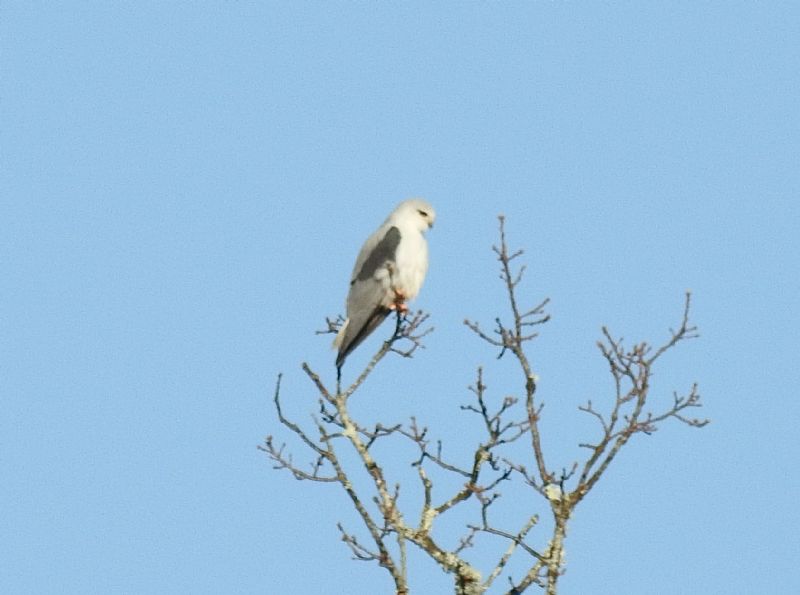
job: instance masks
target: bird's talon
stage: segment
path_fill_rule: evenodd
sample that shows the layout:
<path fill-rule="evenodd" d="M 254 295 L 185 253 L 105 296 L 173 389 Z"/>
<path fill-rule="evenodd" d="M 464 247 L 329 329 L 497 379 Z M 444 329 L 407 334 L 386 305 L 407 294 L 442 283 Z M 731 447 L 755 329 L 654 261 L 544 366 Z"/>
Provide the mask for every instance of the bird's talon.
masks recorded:
<path fill-rule="evenodd" d="M 400 313 L 404 314 L 408 312 L 408 307 L 406 303 L 406 297 L 404 293 L 396 289 L 394 291 L 395 297 L 395 301 L 389 309 L 396 310 Z"/>

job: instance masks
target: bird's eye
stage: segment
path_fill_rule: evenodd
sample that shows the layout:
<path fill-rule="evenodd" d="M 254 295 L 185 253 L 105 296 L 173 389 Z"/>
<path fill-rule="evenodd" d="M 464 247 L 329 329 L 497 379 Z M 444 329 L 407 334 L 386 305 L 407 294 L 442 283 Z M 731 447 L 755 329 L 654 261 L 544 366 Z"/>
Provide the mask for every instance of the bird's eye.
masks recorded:
<path fill-rule="evenodd" d="M 424 218 L 426 218 L 428 217 L 428 213 L 422 210 L 418 209 L 418 213 Z"/>

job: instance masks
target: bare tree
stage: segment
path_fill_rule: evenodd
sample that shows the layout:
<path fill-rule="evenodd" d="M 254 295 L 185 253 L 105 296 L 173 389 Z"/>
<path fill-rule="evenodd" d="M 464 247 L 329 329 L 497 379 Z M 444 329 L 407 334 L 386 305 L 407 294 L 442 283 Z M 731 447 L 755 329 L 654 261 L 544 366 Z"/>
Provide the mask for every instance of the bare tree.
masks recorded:
<path fill-rule="evenodd" d="M 413 418 L 407 423 L 363 425 L 351 417 L 347 404 L 382 359 L 391 353 L 411 358 L 431 329 L 425 327 L 429 316 L 420 312 L 412 316 L 397 314 L 395 330 L 352 384 L 343 388 L 337 379 L 334 391 L 305 363 L 301 367 L 316 389 L 317 408 L 310 431 L 285 417 L 281 405 L 281 375 L 275 388 L 274 401 L 279 420 L 310 450 L 314 460 L 306 468 L 296 465 L 289 453 L 269 435 L 261 448 L 279 469 L 286 469 L 298 480 L 337 483 L 346 493 L 364 524 L 365 538 L 338 525 L 343 540 L 356 560 L 376 562 L 390 573 L 397 595 L 408 595 L 407 544 L 417 547 L 453 577 L 455 595 L 480 595 L 494 586 L 507 595 L 519 594 L 534 586 L 554 595 L 564 568 L 564 542 L 569 521 L 577 505 L 590 493 L 620 451 L 635 434 L 650 434 L 670 418 L 694 427 L 702 427 L 709 421 L 686 416 L 691 409 L 702 406 L 696 384 L 685 394 L 674 393 L 670 404 L 653 410 L 649 404 L 652 368 L 662 355 L 684 340 L 697 337 L 696 327 L 690 324 L 690 296 L 687 292 L 679 325 L 659 347 L 642 342 L 627 347 L 604 326 L 597 345 L 613 379 L 614 391 L 607 404 L 601 406 L 589 401 L 577 408 L 598 421 L 599 438 L 579 445 L 587 450 L 586 458 L 555 471 L 543 447 L 540 425 L 543 404 L 537 395 L 537 378 L 525 347 L 538 336 L 537 328 L 548 321 L 547 298 L 533 308 L 520 308 L 517 291 L 526 267 L 514 268 L 523 251 L 509 251 L 503 216 L 499 217 L 500 242 L 494 248 L 510 309 L 509 323 L 497 317 L 490 332 L 469 319 L 464 322 L 478 337 L 498 351 L 498 358 L 508 354 L 518 363 L 522 397 L 507 396 L 495 402 L 488 396 L 482 368 L 478 368 L 470 402 L 460 409 L 480 418 L 481 435 L 470 438 L 477 444 L 465 462 L 446 460 L 441 442 L 433 440 L 428 429 Z M 534 511 L 517 529 L 502 529 L 489 516 L 500 496 L 499 485 L 514 481 L 539 495 L 551 518 L 540 546 L 530 545 L 541 516 Z M 416 470 L 422 505 L 411 512 L 400 506 L 400 485 L 387 479 L 387 461 L 376 461 L 372 446 L 391 439 L 410 443 L 418 454 L 410 463 Z M 471 501 L 474 520 L 464 523 L 461 537 L 448 545 L 434 531 L 438 520 Z M 464 553 L 481 534 L 507 542 L 482 569 L 464 559 Z M 371 480 L 371 485 L 358 485 L 350 478 L 359 470 L 346 468 L 340 453 L 346 448 L 352 449 Z M 460 486 L 442 499 L 433 499 L 433 485 L 439 474 L 458 476 Z M 528 559 L 521 576 L 514 577 L 507 569 L 510 560 L 517 555 Z M 335 332 L 343 320 L 326 319 L 327 327 L 322 333 Z M 523 458 L 513 443 L 525 445 Z M 506 582 L 495 583 L 503 575 Z"/>

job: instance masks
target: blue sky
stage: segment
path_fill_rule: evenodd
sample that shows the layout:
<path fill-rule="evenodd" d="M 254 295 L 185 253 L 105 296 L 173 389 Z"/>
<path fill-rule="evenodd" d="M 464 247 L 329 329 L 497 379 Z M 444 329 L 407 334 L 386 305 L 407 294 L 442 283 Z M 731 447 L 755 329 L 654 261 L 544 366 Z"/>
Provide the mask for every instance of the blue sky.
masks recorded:
<path fill-rule="evenodd" d="M 424 196 L 437 207 L 429 276 L 416 304 L 430 313 L 436 330 L 414 360 L 392 359 L 379 366 L 352 406 L 362 420 L 421 418 L 456 451 L 473 423 L 458 410 L 477 365 L 485 365 L 490 395 L 520 394 L 510 368 L 462 327 L 465 316 L 488 323 L 505 308 L 492 254 L 498 212 L 506 214 L 511 243 L 526 249 L 528 272 L 521 294 L 532 304 L 549 295 L 553 318 L 531 351 L 547 413 L 542 429 L 552 459 L 568 465 L 595 428 L 575 408 L 587 398 L 608 403 L 611 385 L 594 345 L 602 323 L 629 339 L 660 340 L 679 320 L 683 291 L 692 289 L 701 337 L 666 356 L 653 380 L 654 399 L 667 399 L 698 381 L 712 425 L 700 430 L 670 424 L 651 437 L 637 436 L 575 514 L 568 538 L 564 594 L 717 593 L 794 593 L 800 589 L 798 398 L 800 155 L 800 7 L 790 2 L 446 3 L 61 3 L 5 2 L 0 12 L 0 384 L 1 591 L 9 593 L 390 593 L 389 577 L 379 567 L 350 561 L 334 523 L 359 527 L 344 495 L 333 486 L 302 483 L 274 470 L 256 447 L 270 432 L 288 440 L 270 405 L 275 378 L 281 370 L 287 413 L 304 422 L 315 406 L 314 390 L 298 367 L 306 360 L 329 381 L 334 372 L 328 337 L 314 336 L 326 317 L 342 311 L 351 265 L 361 243 L 401 198 Z M 449 580 L 416 555 L 411 579 L 419 594 L 450 593 Z M 390 329 L 382 328 L 347 361 L 346 377 L 363 365 Z M 386 451 L 387 465 L 404 466 L 402 453 Z M 518 510 L 546 512 L 533 497 Z"/>

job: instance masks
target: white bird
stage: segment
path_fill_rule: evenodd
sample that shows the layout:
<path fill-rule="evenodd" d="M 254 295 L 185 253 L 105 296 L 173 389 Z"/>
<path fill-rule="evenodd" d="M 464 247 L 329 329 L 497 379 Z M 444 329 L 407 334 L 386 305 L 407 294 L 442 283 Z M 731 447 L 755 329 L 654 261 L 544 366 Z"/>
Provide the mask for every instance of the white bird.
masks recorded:
<path fill-rule="evenodd" d="M 424 232 L 433 226 L 436 216 L 433 207 L 422 199 L 411 199 L 400 203 L 379 228 L 365 242 L 359 253 L 352 273 L 346 307 L 347 317 L 332 345 L 339 350 L 335 365 L 340 368 L 349 354 L 370 334 L 375 330 L 391 311 L 408 311 L 406 302 L 416 297 L 423 283 L 428 267 L 428 250 Z"/>

